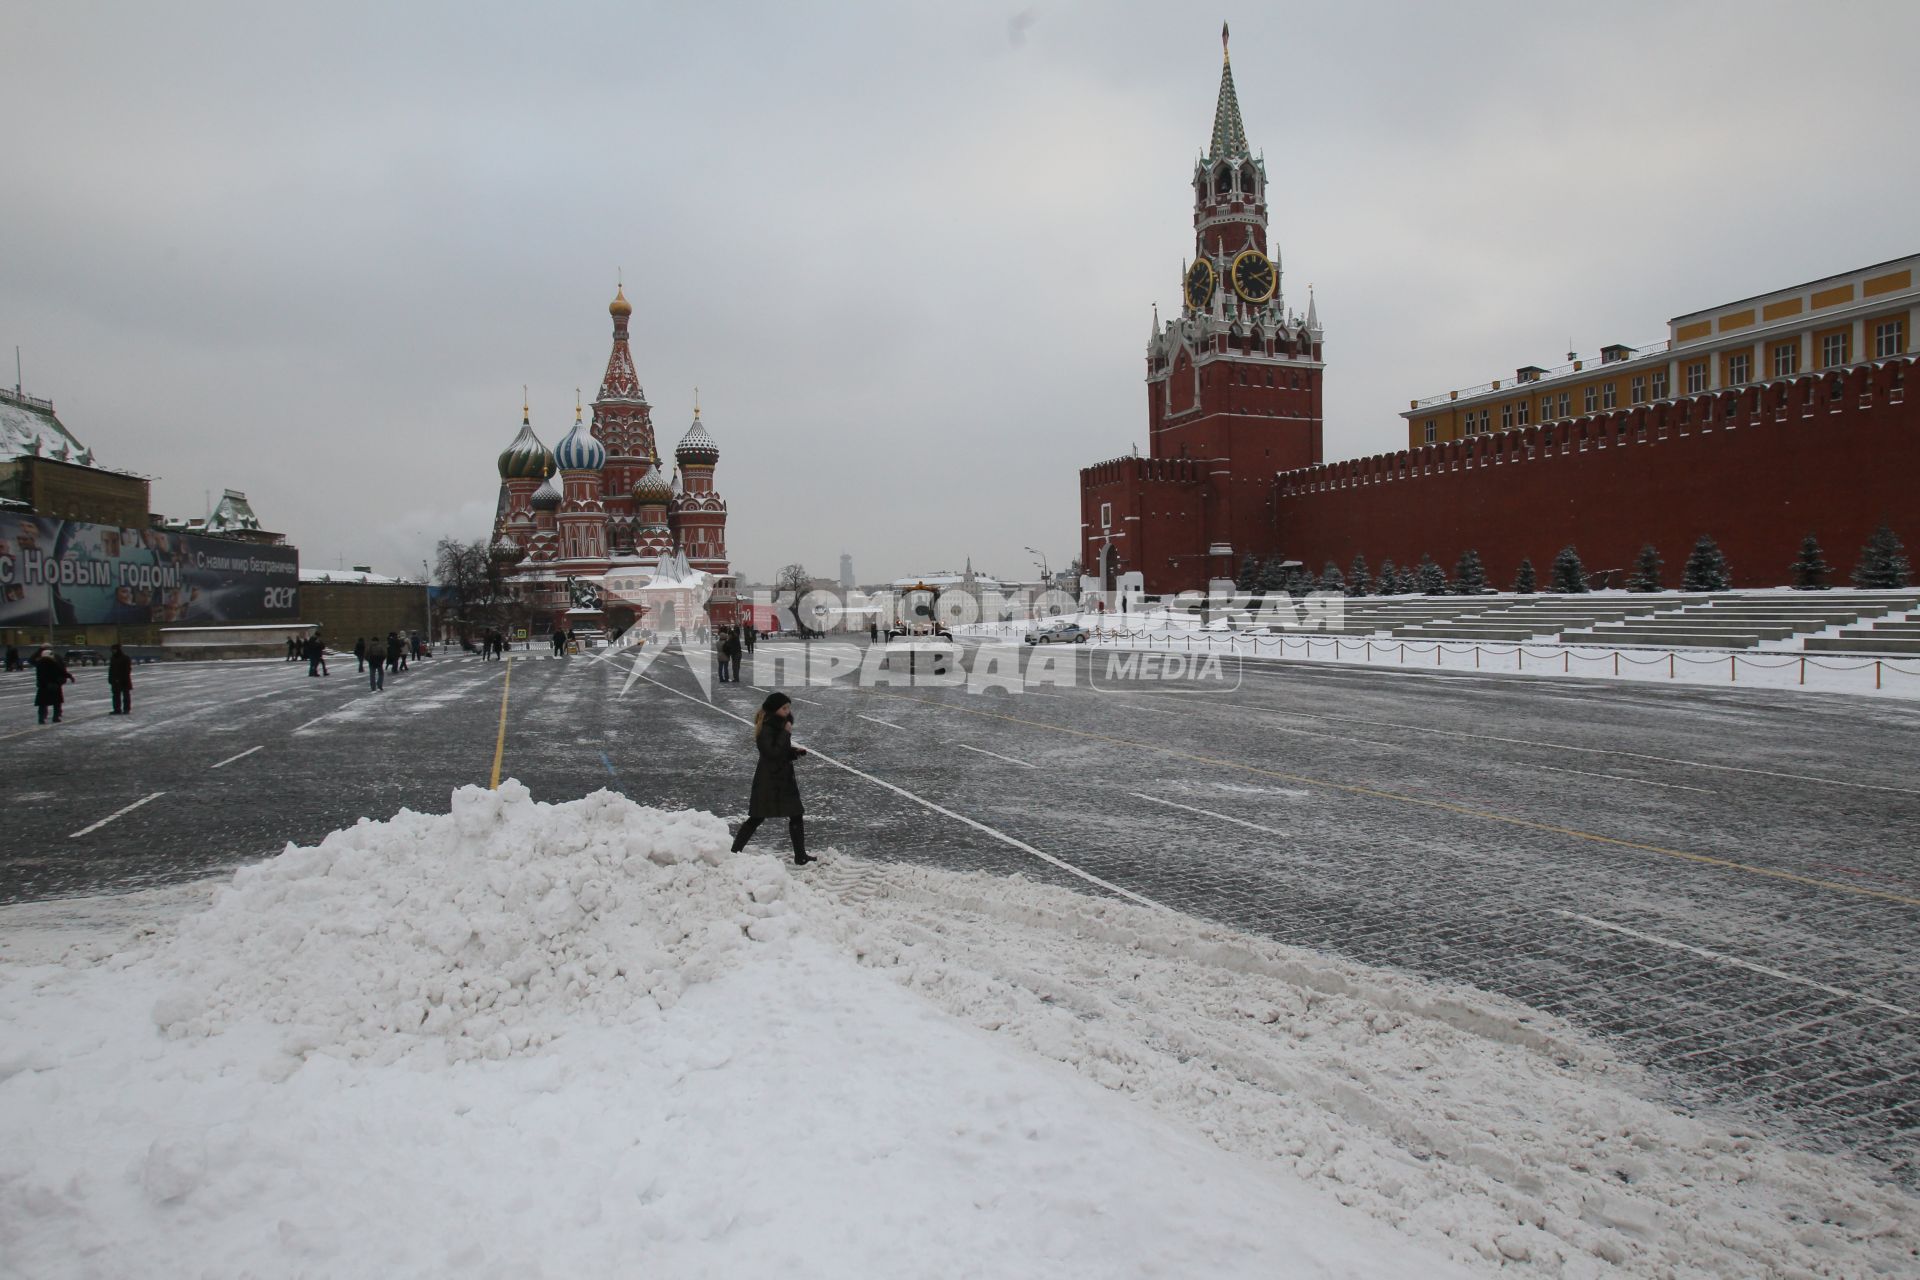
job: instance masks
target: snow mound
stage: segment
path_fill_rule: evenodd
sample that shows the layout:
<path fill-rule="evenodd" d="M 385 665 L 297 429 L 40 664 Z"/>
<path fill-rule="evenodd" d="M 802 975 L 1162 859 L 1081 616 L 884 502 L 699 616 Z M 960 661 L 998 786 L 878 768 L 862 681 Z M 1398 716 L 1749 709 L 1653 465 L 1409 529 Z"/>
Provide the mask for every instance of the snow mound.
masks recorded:
<path fill-rule="evenodd" d="M 205 911 L 187 918 L 158 961 L 178 982 L 152 1009 L 153 1022 L 171 1037 L 210 1035 L 251 1016 L 291 1026 L 286 1050 L 390 1061 L 426 1042 L 438 1042 L 452 1060 L 507 1057 L 585 1023 L 632 1022 L 673 1006 L 687 987 L 735 968 L 744 949 L 790 931 L 783 872 L 768 858 L 728 856 L 727 826 L 712 814 L 651 809 L 604 790 L 565 804 L 536 803 L 523 785 L 509 779 L 496 792 L 470 786 L 454 793 L 448 815 L 402 811 L 390 821 L 360 823 L 240 871 Z"/>

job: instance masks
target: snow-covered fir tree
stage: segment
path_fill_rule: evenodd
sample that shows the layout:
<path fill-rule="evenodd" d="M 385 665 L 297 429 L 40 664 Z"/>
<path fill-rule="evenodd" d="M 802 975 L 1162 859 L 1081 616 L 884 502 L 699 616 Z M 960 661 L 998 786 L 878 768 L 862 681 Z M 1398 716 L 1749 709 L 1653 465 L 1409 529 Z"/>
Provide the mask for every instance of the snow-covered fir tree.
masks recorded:
<path fill-rule="evenodd" d="M 1314 581 L 1301 567 L 1295 566 L 1287 571 L 1285 581 L 1285 590 L 1295 599 L 1303 598 L 1314 589 Z"/>
<path fill-rule="evenodd" d="M 1549 591 L 1565 594 L 1578 594 L 1589 592 L 1586 572 L 1575 547 L 1569 543 L 1558 553 L 1552 567 Z"/>
<path fill-rule="evenodd" d="M 1519 564 L 1513 588 L 1515 594 L 1534 594 L 1537 590 L 1537 581 L 1536 572 L 1529 558 L 1523 558 Z"/>
<path fill-rule="evenodd" d="M 1449 593 L 1449 584 L 1445 573 L 1432 558 L 1429 554 L 1424 554 L 1416 570 L 1415 589 L 1425 595 L 1443 595 Z"/>
<path fill-rule="evenodd" d="M 1347 594 L 1351 597 L 1364 597 L 1370 595 L 1372 588 L 1372 579 L 1364 555 L 1356 555 L 1348 572 Z"/>
<path fill-rule="evenodd" d="M 1476 549 L 1469 548 L 1461 553 L 1456 563 L 1453 585 L 1454 592 L 1463 595 L 1475 595 L 1484 592 L 1487 586 L 1486 573 Z"/>
<path fill-rule="evenodd" d="M 1280 557 L 1274 556 L 1265 560 L 1261 568 L 1259 580 L 1259 590 L 1268 593 L 1277 593 L 1287 588 L 1287 572 Z"/>
<path fill-rule="evenodd" d="M 1682 589 L 1689 592 L 1716 592 L 1730 589 L 1730 570 L 1724 555 L 1710 536 L 1702 534 L 1691 552 L 1683 572 Z"/>
<path fill-rule="evenodd" d="M 1345 577 L 1335 563 L 1329 560 L 1325 565 L 1318 583 L 1318 589 L 1323 592 L 1345 594 L 1347 585 Z"/>
<path fill-rule="evenodd" d="M 1383 560 L 1379 578 L 1378 593 L 1384 596 L 1398 595 L 1398 572 L 1392 559 L 1388 558 Z"/>
<path fill-rule="evenodd" d="M 1809 533 L 1803 538 L 1798 559 L 1792 565 L 1794 588 L 1801 590 L 1823 590 L 1828 588 L 1827 577 L 1833 570 L 1824 560 L 1823 553 L 1815 534 Z"/>
<path fill-rule="evenodd" d="M 1900 540 L 1888 524 L 1883 522 L 1875 531 L 1861 552 L 1852 575 L 1853 586 L 1865 589 L 1900 589 L 1909 586 L 1911 578 L 1911 565 Z"/>
<path fill-rule="evenodd" d="M 1241 591 L 1251 592 L 1259 589 L 1261 584 L 1261 568 L 1259 560 L 1250 553 L 1243 558 L 1236 581 L 1236 588 Z"/>
<path fill-rule="evenodd" d="M 1657 550 L 1652 544 L 1645 544 L 1641 550 L 1632 573 L 1627 582 L 1627 590 L 1635 592 L 1656 592 L 1662 589 L 1662 571 L 1664 563 Z"/>

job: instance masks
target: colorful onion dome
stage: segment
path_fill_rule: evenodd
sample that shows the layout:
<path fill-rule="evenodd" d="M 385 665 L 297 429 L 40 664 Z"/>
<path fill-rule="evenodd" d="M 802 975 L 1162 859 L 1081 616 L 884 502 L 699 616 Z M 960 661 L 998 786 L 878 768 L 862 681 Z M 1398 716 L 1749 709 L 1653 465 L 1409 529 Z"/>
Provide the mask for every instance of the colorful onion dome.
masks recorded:
<path fill-rule="evenodd" d="M 638 504 L 665 504 L 672 499 L 672 489 L 670 480 L 656 464 L 634 486 L 633 496 Z"/>
<path fill-rule="evenodd" d="M 539 479 L 553 470 L 553 456 L 533 433 L 528 419 L 524 417 L 522 427 L 512 442 L 498 457 L 498 471 L 501 479 Z"/>
<path fill-rule="evenodd" d="M 694 421 L 678 445 L 675 452 L 676 459 L 683 465 L 711 465 L 717 462 L 719 453 L 717 445 L 701 423 L 697 407 Z"/>
<path fill-rule="evenodd" d="M 609 306 L 609 312 L 611 316 L 624 318 L 631 315 L 632 309 L 631 305 L 624 297 L 623 286 L 617 288 L 616 296 Z"/>
<path fill-rule="evenodd" d="M 564 499 L 561 491 L 555 482 L 555 475 L 549 475 L 539 489 L 534 492 L 529 501 L 533 511 L 555 512 L 562 504 Z"/>
<path fill-rule="evenodd" d="M 598 471 L 604 467 L 607 457 L 607 450 L 590 432 L 580 419 L 576 417 L 576 422 L 554 451 L 555 462 L 562 471 Z"/>

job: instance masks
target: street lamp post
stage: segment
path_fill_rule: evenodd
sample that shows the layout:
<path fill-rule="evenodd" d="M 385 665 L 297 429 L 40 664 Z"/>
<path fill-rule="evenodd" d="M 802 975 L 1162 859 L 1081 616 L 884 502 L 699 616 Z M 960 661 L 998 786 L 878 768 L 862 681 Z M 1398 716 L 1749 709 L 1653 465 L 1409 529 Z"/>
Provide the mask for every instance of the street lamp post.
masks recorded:
<path fill-rule="evenodd" d="M 422 562 L 424 587 L 426 594 L 426 624 L 427 640 L 430 645 L 434 642 L 434 636 L 432 623 L 431 580 L 431 573 L 428 567 L 428 562 L 423 558 Z"/>
<path fill-rule="evenodd" d="M 1042 570 L 1043 583 L 1050 588 L 1052 584 L 1052 577 L 1045 554 L 1034 547 L 1029 546 L 1024 549 L 1037 557 L 1037 561 Z"/>

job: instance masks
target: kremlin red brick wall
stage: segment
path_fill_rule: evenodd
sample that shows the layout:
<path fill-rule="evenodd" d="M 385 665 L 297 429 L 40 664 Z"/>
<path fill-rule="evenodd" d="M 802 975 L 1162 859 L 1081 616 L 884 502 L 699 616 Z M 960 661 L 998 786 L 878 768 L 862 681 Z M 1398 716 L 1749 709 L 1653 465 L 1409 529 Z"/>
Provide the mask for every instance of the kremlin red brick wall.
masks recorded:
<path fill-rule="evenodd" d="M 1712 535 L 1728 557 L 1736 587 L 1786 585 L 1803 536 L 1815 533 L 1840 585 L 1875 526 L 1888 521 L 1910 550 L 1920 550 L 1920 404 L 1913 398 L 1914 360 L 1903 358 L 1753 387 L 1282 473 L 1274 480 L 1274 551 L 1317 572 L 1330 559 L 1345 571 L 1357 553 L 1376 571 L 1384 559 L 1411 566 L 1428 553 L 1449 573 L 1462 550 L 1478 550 L 1493 586 L 1509 587 L 1522 557 L 1531 559 L 1543 584 L 1559 548 L 1572 543 L 1589 571 L 1631 569 L 1643 544 L 1652 543 L 1665 561 L 1665 585 L 1677 586 L 1686 557 L 1700 534 Z"/>

